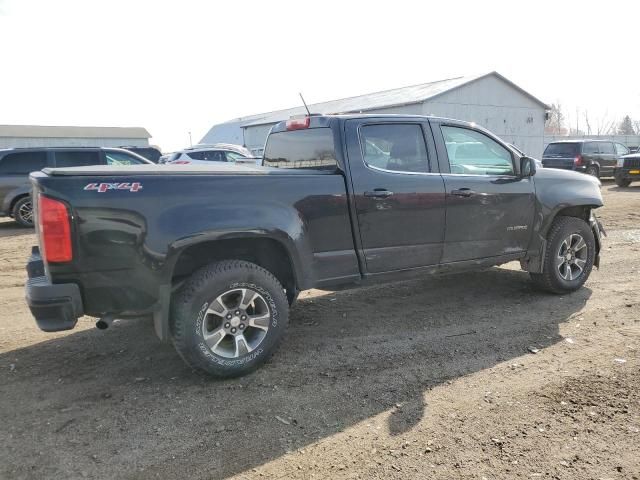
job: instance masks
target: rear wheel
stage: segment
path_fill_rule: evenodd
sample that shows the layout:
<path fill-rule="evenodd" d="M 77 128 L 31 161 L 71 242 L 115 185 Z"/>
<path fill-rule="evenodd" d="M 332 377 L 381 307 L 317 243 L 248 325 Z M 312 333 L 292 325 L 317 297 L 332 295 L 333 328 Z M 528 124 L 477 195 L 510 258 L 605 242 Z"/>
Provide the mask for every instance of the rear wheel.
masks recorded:
<path fill-rule="evenodd" d="M 15 220 L 20 226 L 25 227 L 33 227 L 33 208 L 32 201 L 30 196 L 26 196 L 19 199 L 14 205 L 12 211 L 12 215 Z"/>
<path fill-rule="evenodd" d="M 588 224 L 580 218 L 562 216 L 555 219 L 549 231 L 542 273 L 530 273 L 531 277 L 534 283 L 540 288 L 550 292 L 559 294 L 571 292 L 580 288 L 587 280 L 592 269 L 595 256 L 595 241 L 593 232 Z"/>
<path fill-rule="evenodd" d="M 181 356 L 191 367 L 216 377 L 233 377 L 247 374 L 263 363 L 276 349 L 283 337 L 288 323 L 288 303 L 283 287 L 270 272 L 254 264 L 244 261 L 231 260 L 213 263 L 197 271 L 184 286 L 172 303 L 172 332 L 174 345 Z"/>
<path fill-rule="evenodd" d="M 585 171 L 586 174 L 599 178 L 599 170 L 597 166 L 592 165 L 588 167 L 587 168 Z"/>

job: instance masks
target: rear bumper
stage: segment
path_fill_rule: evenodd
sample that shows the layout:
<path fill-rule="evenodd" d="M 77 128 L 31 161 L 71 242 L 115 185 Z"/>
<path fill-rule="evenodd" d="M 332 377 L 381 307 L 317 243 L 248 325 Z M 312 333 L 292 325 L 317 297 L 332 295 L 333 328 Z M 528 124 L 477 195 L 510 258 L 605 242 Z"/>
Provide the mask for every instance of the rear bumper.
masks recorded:
<path fill-rule="evenodd" d="M 43 263 L 37 247 L 33 247 L 32 254 L 27 264 L 28 280 L 25 286 L 26 301 L 40 329 L 47 332 L 67 330 L 74 328 L 78 318 L 84 314 L 82 300 L 78 285 L 73 283 L 57 284 L 52 284 L 45 272 Z"/>

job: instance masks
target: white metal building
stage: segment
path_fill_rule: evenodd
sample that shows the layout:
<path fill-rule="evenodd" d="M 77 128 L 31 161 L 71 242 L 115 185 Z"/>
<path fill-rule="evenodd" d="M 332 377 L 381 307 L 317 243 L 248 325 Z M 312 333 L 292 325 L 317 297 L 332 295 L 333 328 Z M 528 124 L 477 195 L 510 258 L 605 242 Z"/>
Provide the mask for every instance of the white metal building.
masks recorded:
<path fill-rule="evenodd" d="M 454 78 L 321 103 L 309 105 L 310 112 L 325 114 L 354 113 L 379 113 L 432 115 L 474 122 L 487 128 L 508 142 L 514 144 L 529 155 L 540 158 L 543 150 L 544 126 L 549 106 L 496 72 L 491 72 L 484 75 Z M 294 115 L 303 115 L 306 111 L 302 105 L 294 108 L 239 118 L 212 127 L 200 142 L 208 144 L 222 142 L 244 145 L 256 153 L 262 152 L 267 135 L 273 125 Z"/>
<path fill-rule="evenodd" d="M 0 125 L 0 148 L 9 148 L 75 146 L 91 147 L 98 146 L 108 147 L 129 146 L 148 146 L 150 135 L 146 129 L 139 127 L 97 127 L 63 126 L 10 125 Z"/>

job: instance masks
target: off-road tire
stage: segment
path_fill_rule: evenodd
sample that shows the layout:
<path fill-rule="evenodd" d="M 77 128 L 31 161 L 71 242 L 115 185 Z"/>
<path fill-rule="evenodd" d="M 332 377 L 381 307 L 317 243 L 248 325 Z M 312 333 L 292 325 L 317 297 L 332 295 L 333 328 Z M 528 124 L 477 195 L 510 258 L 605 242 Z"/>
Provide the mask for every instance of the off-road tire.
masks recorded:
<path fill-rule="evenodd" d="M 616 176 L 615 178 L 615 182 L 618 187 L 626 188 L 627 187 L 631 184 L 631 180 L 630 180 Z"/>
<path fill-rule="evenodd" d="M 591 272 L 595 258 L 596 246 L 594 235 L 590 225 L 583 220 L 575 217 L 559 216 L 554 220 L 548 233 L 542 273 L 530 273 L 531 278 L 536 287 L 555 294 L 564 294 L 578 290 L 587 280 Z M 579 234 L 585 241 L 588 249 L 583 270 L 579 276 L 572 280 L 567 280 L 562 277 L 556 264 L 556 259 L 562 242 L 572 234 Z"/>
<path fill-rule="evenodd" d="M 266 361 L 274 352 L 283 338 L 288 324 L 289 305 L 282 285 L 270 272 L 253 263 L 237 260 L 226 260 L 207 265 L 196 271 L 177 293 L 172 300 L 171 315 L 171 332 L 174 345 L 179 354 L 187 364 L 196 370 L 218 378 L 227 378 L 241 376 L 251 372 Z M 218 355 L 207 346 L 203 334 L 203 324 L 206 320 L 207 310 L 217 297 L 228 290 L 247 288 L 258 292 L 268 306 L 271 316 L 266 334 L 259 345 L 252 351 L 235 358 L 230 358 Z"/>
<path fill-rule="evenodd" d="M 32 215 L 30 221 L 24 217 L 23 212 L 25 207 L 31 207 L 29 211 L 33 212 L 33 208 L 32 201 L 30 196 L 26 196 L 17 200 L 14 205 L 12 209 L 12 216 L 17 223 L 22 227 L 28 228 L 32 228 L 34 226 L 33 221 L 33 217 Z"/>

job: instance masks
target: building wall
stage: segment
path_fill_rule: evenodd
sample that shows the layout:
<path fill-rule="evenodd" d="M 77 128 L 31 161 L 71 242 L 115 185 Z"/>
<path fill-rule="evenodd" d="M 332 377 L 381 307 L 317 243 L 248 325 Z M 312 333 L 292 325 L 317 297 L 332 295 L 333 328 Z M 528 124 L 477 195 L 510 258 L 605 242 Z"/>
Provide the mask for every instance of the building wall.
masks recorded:
<path fill-rule="evenodd" d="M 245 146 L 253 152 L 257 154 L 262 154 L 267 137 L 274 124 L 269 124 L 265 125 L 258 125 L 244 128 L 244 138 Z"/>
<path fill-rule="evenodd" d="M 540 104 L 507 83 L 494 76 L 490 76 L 468 84 L 427 101 L 422 104 L 423 110 L 420 114 L 447 117 L 476 123 L 491 131 L 507 142 L 512 143 L 527 154 L 537 158 L 541 158 L 544 147 L 544 133 L 545 109 Z"/>
<path fill-rule="evenodd" d="M 543 106 L 510 84 L 495 76 L 491 75 L 470 83 L 421 103 L 368 110 L 364 113 L 432 115 L 474 122 L 490 130 L 507 142 L 512 143 L 529 155 L 540 158 L 544 148 L 544 133 L 545 111 Z M 261 153 L 267 136 L 273 124 L 244 127 L 243 141 L 245 145 L 256 153 Z M 209 137 L 217 126 L 203 140 L 209 141 Z"/>
<path fill-rule="evenodd" d="M 90 147 L 95 146 L 108 147 L 131 146 L 149 146 L 148 139 L 132 138 L 41 138 L 19 137 L 0 137 L 0 148 L 20 148 L 43 147 Z"/>

